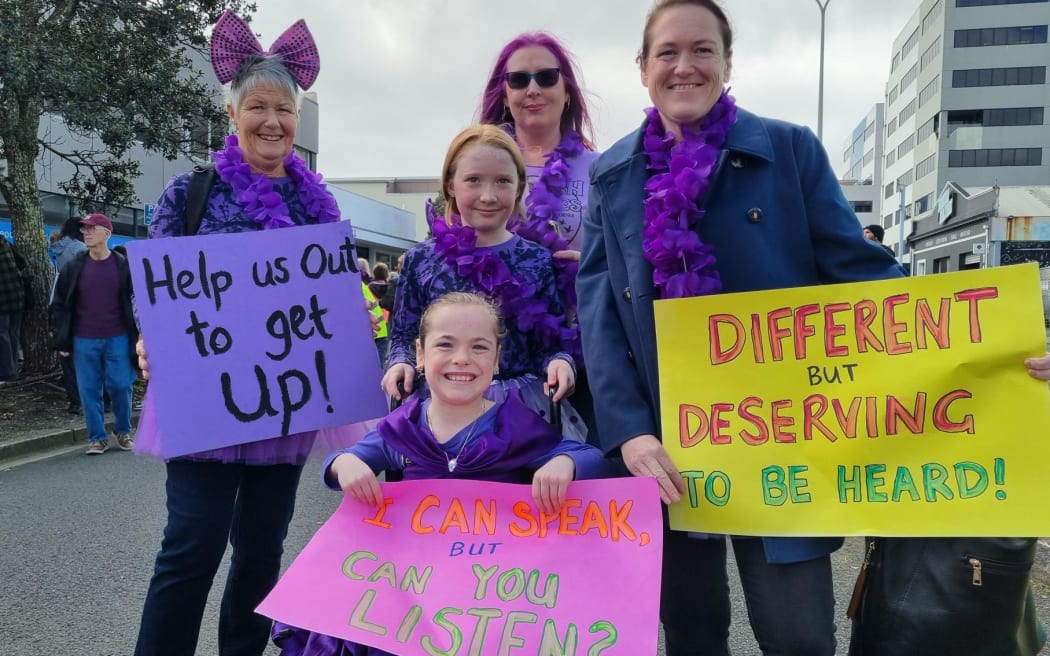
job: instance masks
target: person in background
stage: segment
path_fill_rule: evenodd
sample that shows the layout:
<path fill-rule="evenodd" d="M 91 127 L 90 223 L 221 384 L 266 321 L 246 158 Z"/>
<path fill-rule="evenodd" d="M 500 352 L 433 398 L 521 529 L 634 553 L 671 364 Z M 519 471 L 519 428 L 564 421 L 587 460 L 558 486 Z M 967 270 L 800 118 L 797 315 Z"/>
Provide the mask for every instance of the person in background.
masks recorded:
<path fill-rule="evenodd" d="M 373 281 L 367 285 L 377 300 L 379 305 L 384 311 L 384 319 L 389 319 L 389 314 L 393 309 L 393 304 L 395 295 L 393 291 L 394 286 L 389 282 L 389 268 L 385 263 L 379 262 L 374 267 L 372 272 Z"/>
<path fill-rule="evenodd" d="M 379 359 L 381 370 L 385 367 L 386 358 L 388 347 L 388 323 L 384 312 L 375 296 L 370 289 L 370 285 L 365 285 L 362 280 L 362 291 L 368 310 L 373 316 L 375 321 L 378 325 L 378 331 L 374 334 L 374 339 Z"/>
<path fill-rule="evenodd" d="M 372 270 L 367 259 L 363 257 L 358 257 L 358 264 L 362 278 L 366 284 L 372 283 Z"/>
<path fill-rule="evenodd" d="M 607 455 L 621 454 L 632 475 L 656 478 L 665 504 L 678 502 L 686 486 L 661 443 L 654 300 L 898 277 L 904 273 L 893 259 L 864 240 L 819 140 L 807 129 L 740 110 L 726 88 L 732 65 L 732 31 L 723 9 L 713 0 L 659 0 L 648 15 L 638 59 L 641 79 L 653 104 L 640 128 L 613 145 L 593 164 L 589 204 L 584 223 L 584 244 L 578 285 L 584 344 L 602 446 Z M 752 627 L 763 654 L 833 656 L 836 650 L 833 587 L 829 554 L 841 546 L 842 538 L 700 537 L 665 528 L 661 612 L 668 656 L 727 655 L 731 608 L 726 567 L 727 543 L 731 541 Z M 717 380 L 696 383 L 717 386 Z"/>
<path fill-rule="evenodd" d="M 83 236 L 80 232 L 80 217 L 71 217 L 65 221 L 60 231 L 58 241 L 52 245 L 52 251 L 55 257 L 56 269 L 60 273 L 66 264 L 78 254 L 87 251 Z"/>
<path fill-rule="evenodd" d="M 78 388 L 89 436 L 87 455 L 101 455 L 109 449 L 105 420 L 103 393 L 108 393 L 114 414 L 115 441 L 121 450 L 131 450 L 135 443 L 131 433 L 131 389 L 137 376 L 135 348 L 138 332 L 131 301 L 131 273 L 127 258 L 108 249 L 108 240 L 114 228 L 107 215 L 96 213 L 81 219 L 81 228 L 88 250 L 77 254 L 59 273 L 50 310 L 55 348 L 61 357 L 74 359 Z"/>
<path fill-rule="evenodd" d="M 553 35 L 543 32 L 519 34 L 502 48 L 488 77 L 478 113 L 479 123 L 498 125 L 515 139 L 524 157 L 529 188 L 524 200 L 525 214 L 511 219 L 510 231 L 551 250 L 557 285 L 575 340 L 568 352 L 576 359 L 578 375 L 571 403 L 587 425 L 589 434 L 596 435 L 592 401 L 579 340 L 575 283 L 583 240 L 583 215 L 587 207 L 589 183 L 588 168 L 598 155 L 593 144 L 593 130 L 578 67 L 570 51 Z"/>
<path fill-rule="evenodd" d="M 863 232 L 865 239 L 876 243 L 892 256 L 896 257 L 896 256 L 893 250 L 883 244 L 884 234 L 884 230 L 882 226 L 877 224 L 872 224 L 864 227 Z"/>
<path fill-rule="evenodd" d="M 0 235 L 0 386 L 15 380 L 18 374 L 17 365 L 18 346 L 16 325 L 23 309 L 25 296 L 21 276 L 12 247 L 3 235 Z"/>
<path fill-rule="evenodd" d="M 388 471 L 404 472 L 404 480 L 437 479 L 463 479 L 517 483 L 531 480 L 534 501 L 541 512 L 556 516 L 566 498 L 568 487 L 573 480 L 610 476 L 610 465 L 596 448 L 569 439 L 527 407 L 517 391 L 499 402 L 485 398 L 500 358 L 501 331 L 499 311 L 489 301 L 476 294 L 453 292 L 436 299 L 423 314 L 416 343 L 418 364 L 423 368 L 430 393 L 426 399 L 416 394 L 385 418 L 360 443 L 329 455 L 322 468 L 322 482 L 331 489 L 338 490 L 364 504 L 379 505 L 384 496 L 376 475 Z M 281 656 L 389 656 L 388 652 L 278 623 L 274 628 L 274 641 L 281 649 Z M 453 376 L 470 381 L 452 381 Z"/>
<path fill-rule="evenodd" d="M 54 260 L 57 273 L 61 273 L 64 266 L 78 254 L 87 251 L 87 247 L 83 241 L 83 236 L 80 232 L 79 218 L 71 217 L 65 221 L 61 229 L 51 234 L 52 241 L 51 250 Z M 59 357 L 62 370 L 62 380 L 68 403 L 67 412 L 72 415 L 79 415 L 81 411 L 81 402 L 76 377 L 74 357 Z M 54 287 L 52 287 L 51 300 L 54 300 Z M 51 328 L 53 332 L 55 328 L 53 324 Z M 57 285 L 58 275 L 55 280 Z"/>

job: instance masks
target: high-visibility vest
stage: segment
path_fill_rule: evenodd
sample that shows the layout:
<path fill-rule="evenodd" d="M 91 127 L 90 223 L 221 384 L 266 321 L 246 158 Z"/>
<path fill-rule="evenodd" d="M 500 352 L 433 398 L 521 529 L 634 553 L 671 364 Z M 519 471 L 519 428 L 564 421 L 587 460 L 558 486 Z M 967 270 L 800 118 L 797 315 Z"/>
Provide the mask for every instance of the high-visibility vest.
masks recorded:
<path fill-rule="evenodd" d="M 362 290 L 366 301 L 369 305 L 369 311 L 372 315 L 377 317 L 379 321 L 379 330 L 375 337 L 377 339 L 388 337 L 388 329 L 386 319 L 384 315 L 384 311 L 380 308 L 377 300 L 366 284 L 362 280 Z"/>

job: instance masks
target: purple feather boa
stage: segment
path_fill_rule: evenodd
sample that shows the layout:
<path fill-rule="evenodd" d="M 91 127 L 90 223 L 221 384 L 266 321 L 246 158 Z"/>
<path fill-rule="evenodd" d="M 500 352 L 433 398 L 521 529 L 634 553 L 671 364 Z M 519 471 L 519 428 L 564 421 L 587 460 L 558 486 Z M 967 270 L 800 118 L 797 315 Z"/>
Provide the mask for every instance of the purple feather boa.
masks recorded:
<path fill-rule="evenodd" d="M 226 136 L 226 149 L 212 153 L 216 170 L 220 178 L 232 188 L 234 198 L 243 209 L 246 215 L 265 229 L 289 227 L 295 225 L 290 216 L 289 208 L 279 193 L 274 190 L 271 178 L 259 173 L 253 173 L 246 162 L 236 134 Z M 303 159 L 296 155 L 293 149 L 284 160 L 284 166 L 289 178 L 297 185 L 298 194 L 308 216 L 315 218 L 318 223 L 339 221 L 340 214 L 336 200 L 326 191 L 322 175 L 310 170 Z"/>
<path fill-rule="evenodd" d="M 478 252 L 476 230 L 464 224 L 458 215 L 453 214 L 450 222 L 434 215 L 432 204 L 428 200 L 426 210 L 435 244 L 433 249 L 444 261 L 447 266 L 469 281 L 474 291 L 483 295 L 497 304 L 504 319 L 513 319 L 518 330 L 525 332 L 535 331 L 544 347 L 554 350 L 565 350 L 564 345 L 576 331 L 563 327 L 560 317 L 549 314 L 547 304 L 542 298 L 537 298 L 536 284 L 519 281 L 499 255 L 491 251 Z"/>
<path fill-rule="evenodd" d="M 733 98 L 725 91 L 702 121 L 697 131 L 682 127 L 682 140 L 675 142 L 673 134 L 667 133 L 655 106 L 646 110 L 648 121 L 644 134 L 644 148 L 652 174 L 645 186 L 643 249 L 644 256 L 654 266 L 653 281 L 659 298 L 680 298 L 718 293 L 722 287 L 714 247 L 702 242 L 696 229 L 706 213 L 700 206 L 716 167 L 720 151 L 728 133 L 736 121 L 736 106 Z"/>

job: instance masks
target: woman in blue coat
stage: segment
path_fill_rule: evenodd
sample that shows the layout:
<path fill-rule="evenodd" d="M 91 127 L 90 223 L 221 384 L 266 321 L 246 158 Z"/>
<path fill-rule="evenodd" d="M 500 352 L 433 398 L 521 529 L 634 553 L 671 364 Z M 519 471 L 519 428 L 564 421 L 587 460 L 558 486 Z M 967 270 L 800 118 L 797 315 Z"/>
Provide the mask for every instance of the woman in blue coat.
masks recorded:
<path fill-rule="evenodd" d="M 860 224 L 842 194 L 821 144 L 808 129 L 758 116 L 737 108 L 725 89 L 732 68 L 731 30 L 723 10 L 712 0 L 660 0 L 648 16 L 639 60 L 642 80 L 654 105 L 640 128 L 611 147 L 591 168 L 592 180 L 578 288 L 585 357 L 590 366 L 602 450 L 621 455 L 632 475 L 656 477 L 665 503 L 677 502 L 685 487 L 660 442 L 657 359 L 653 304 L 655 299 L 881 279 L 905 275 L 885 250 L 863 238 Z M 834 655 L 834 602 L 829 554 L 841 545 L 841 538 L 733 538 L 733 544 L 753 630 L 764 654 Z M 668 655 L 728 654 L 729 607 L 725 539 L 705 539 L 667 530 L 665 544 L 661 610 Z"/>

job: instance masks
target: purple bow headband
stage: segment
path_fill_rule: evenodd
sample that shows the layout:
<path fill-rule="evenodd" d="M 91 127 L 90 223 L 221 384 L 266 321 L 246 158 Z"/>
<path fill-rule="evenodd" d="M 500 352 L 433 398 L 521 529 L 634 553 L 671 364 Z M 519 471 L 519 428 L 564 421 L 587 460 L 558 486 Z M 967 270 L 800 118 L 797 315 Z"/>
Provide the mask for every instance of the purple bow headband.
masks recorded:
<path fill-rule="evenodd" d="M 214 27 L 211 37 L 211 61 L 219 82 L 225 84 L 233 80 L 237 72 L 247 59 L 253 56 L 279 55 L 284 65 L 302 90 L 306 90 L 314 83 L 320 70 L 319 54 L 312 36 L 304 21 L 300 19 L 281 34 L 271 46 L 268 51 L 264 51 L 247 23 L 228 9 L 223 13 Z"/>

